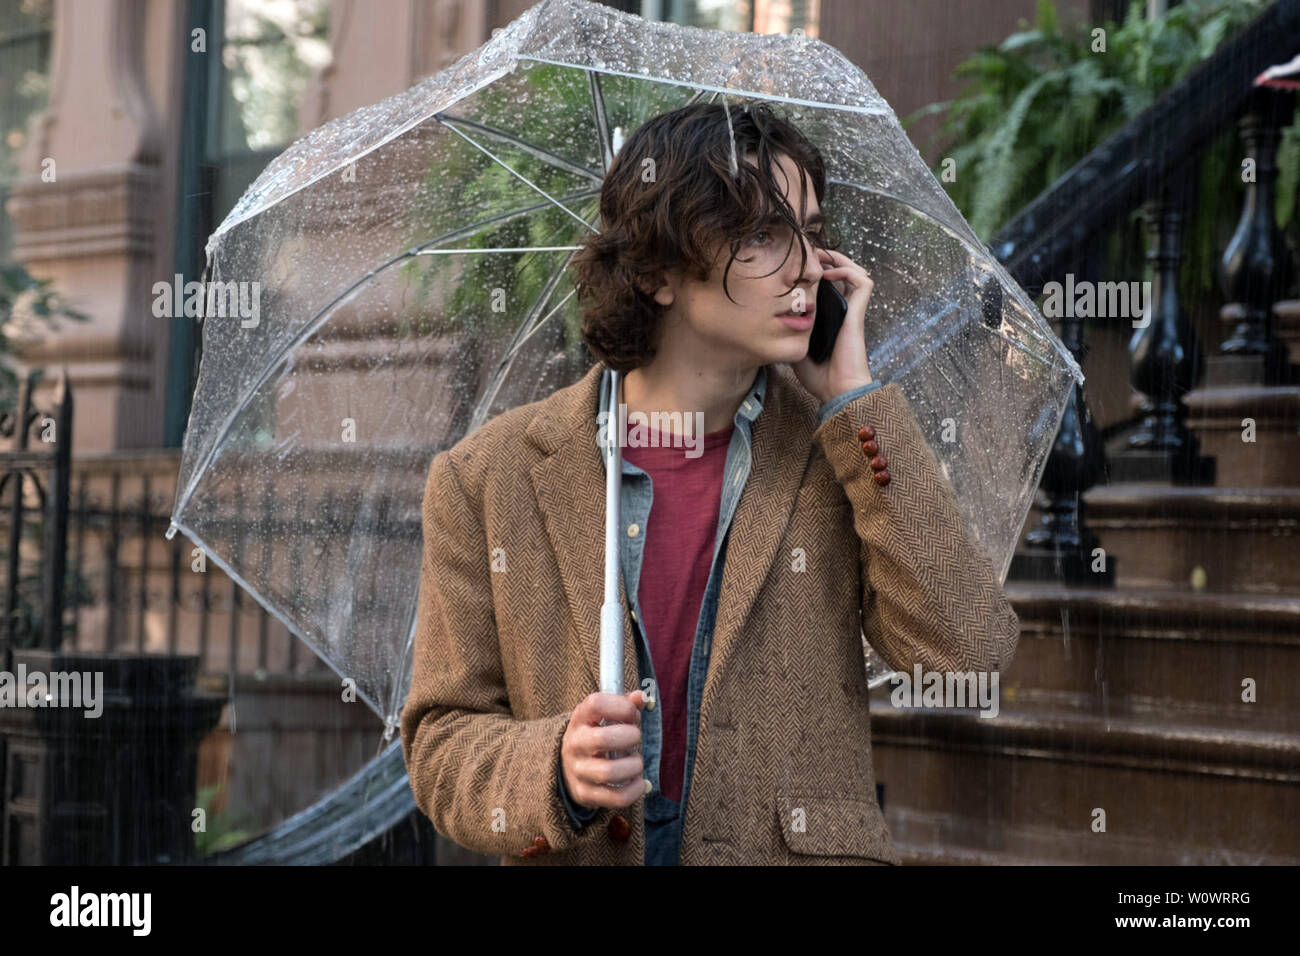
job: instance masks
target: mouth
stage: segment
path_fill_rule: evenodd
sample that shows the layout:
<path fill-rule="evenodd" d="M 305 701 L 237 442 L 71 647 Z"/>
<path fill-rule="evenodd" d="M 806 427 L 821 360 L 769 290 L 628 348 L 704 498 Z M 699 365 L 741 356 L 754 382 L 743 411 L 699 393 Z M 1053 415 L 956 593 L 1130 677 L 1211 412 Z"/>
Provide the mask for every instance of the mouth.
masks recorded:
<path fill-rule="evenodd" d="M 803 331 L 813 327 L 815 316 L 815 309 L 811 309 L 801 313 L 788 312 L 777 314 L 777 318 L 790 327 Z"/>

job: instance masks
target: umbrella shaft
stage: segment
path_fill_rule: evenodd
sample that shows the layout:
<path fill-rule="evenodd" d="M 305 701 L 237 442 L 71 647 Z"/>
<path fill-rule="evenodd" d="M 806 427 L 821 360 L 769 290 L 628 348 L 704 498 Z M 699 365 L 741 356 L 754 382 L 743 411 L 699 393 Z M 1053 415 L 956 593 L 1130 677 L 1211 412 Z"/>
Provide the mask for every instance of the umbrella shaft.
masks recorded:
<path fill-rule="evenodd" d="M 621 449 L 618 439 L 619 434 L 618 401 L 620 375 L 614 371 L 609 399 L 609 413 L 606 417 L 606 514 L 604 601 L 601 614 L 600 663 L 600 688 L 603 693 L 622 694 L 623 648 L 623 612 L 619 591 L 620 558 L 619 535 L 621 520 Z"/>

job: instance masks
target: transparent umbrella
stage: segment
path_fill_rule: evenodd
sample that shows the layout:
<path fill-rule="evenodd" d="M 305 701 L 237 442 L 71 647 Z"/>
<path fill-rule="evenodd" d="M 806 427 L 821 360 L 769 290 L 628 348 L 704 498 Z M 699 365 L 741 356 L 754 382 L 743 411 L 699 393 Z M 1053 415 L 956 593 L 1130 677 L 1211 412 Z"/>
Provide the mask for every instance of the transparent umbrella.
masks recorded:
<path fill-rule="evenodd" d="M 866 325 L 873 376 L 900 384 L 955 490 L 975 535 L 1003 576 L 1068 397 L 1083 374 L 1024 291 L 1001 268 L 954 207 L 866 76 L 831 46 L 807 36 L 736 34 L 648 21 L 582 0 L 545 0 L 496 33 L 485 46 L 411 89 L 317 128 L 272 161 L 209 240 L 202 360 L 185 441 L 169 538 L 179 529 L 337 671 L 394 731 L 409 682 L 410 654 L 421 569 L 421 500 L 431 457 L 496 415 L 572 383 L 585 371 L 580 317 L 567 264 L 584 230 L 596 228 L 599 189 L 620 129 L 628 134 L 651 116 L 701 98 L 766 102 L 819 145 L 828 166 L 825 212 L 844 238 L 843 251 L 866 268 L 875 282 Z"/>

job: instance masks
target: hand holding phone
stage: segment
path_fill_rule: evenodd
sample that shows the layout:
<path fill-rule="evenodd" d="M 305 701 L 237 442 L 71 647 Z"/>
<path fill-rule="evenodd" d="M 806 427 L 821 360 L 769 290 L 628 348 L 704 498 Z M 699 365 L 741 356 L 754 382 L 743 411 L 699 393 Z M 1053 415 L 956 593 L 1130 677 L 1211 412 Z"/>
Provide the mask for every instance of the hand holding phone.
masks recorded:
<path fill-rule="evenodd" d="M 865 314 L 875 284 L 865 269 L 837 250 L 818 249 L 824 268 L 818 289 L 817 306 L 809 336 L 808 354 L 790 365 L 802 385 L 824 403 L 836 395 L 873 381 L 865 345 Z M 833 282 L 845 282 L 846 290 L 843 294 Z M 845 332 L 846 323 L 851 329 Z"/>

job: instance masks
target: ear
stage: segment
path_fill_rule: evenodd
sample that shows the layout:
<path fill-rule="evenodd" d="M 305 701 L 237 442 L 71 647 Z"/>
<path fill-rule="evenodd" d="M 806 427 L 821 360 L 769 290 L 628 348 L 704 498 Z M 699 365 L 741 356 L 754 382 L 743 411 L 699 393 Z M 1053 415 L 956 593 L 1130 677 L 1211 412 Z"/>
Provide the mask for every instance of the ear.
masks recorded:
<path fill-rule="evenodd" d="M 671 306 L 677 293 L 679 278 L 675 269 L 665 271 L 659 284 L 654 288 L 653 297 L 656 302 L 665 307 Z M 654 282 L 648 284 L 653 287 Z"/>

